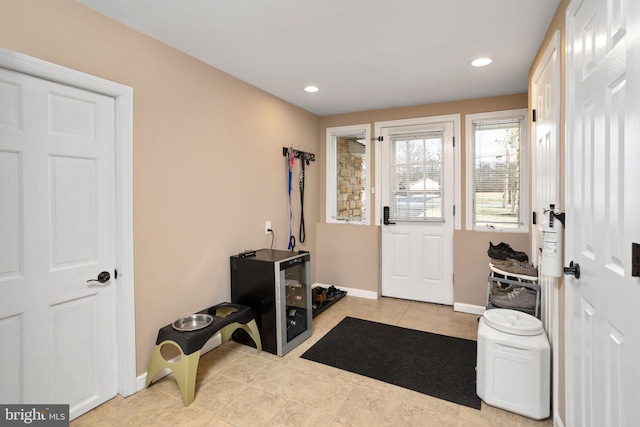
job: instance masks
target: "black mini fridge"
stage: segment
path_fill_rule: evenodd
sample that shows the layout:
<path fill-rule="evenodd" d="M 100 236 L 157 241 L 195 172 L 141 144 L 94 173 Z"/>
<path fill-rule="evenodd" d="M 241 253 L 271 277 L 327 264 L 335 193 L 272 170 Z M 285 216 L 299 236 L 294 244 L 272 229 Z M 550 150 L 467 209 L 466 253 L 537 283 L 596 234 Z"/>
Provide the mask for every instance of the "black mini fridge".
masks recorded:
<path fill-rule="evenodd" d="M 312 335 L 312 305 L 310 275 L 310 254 L 306 252 L 260 249 L 252 255 L 242 254 L 230 256 L 231 282 L 231 302 L 252 307 L 256 313 L 256 321 L 261 337 L 263 350 L 282 356 Z M 255 346 L 244 330 L 239 329 L 233 334 L 233 339 L 244 344 Z"/>

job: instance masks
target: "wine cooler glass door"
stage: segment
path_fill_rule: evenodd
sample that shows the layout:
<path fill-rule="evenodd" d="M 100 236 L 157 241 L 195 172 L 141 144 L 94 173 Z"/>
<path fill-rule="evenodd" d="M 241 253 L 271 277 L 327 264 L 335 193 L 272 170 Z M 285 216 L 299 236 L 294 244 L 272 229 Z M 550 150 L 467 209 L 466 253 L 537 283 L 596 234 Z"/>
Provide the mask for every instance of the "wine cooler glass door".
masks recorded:
<path fill-rule="evenodd" d="M 286 302 L 285 306 L 286 316 L 286 341 L 289 342 L 306 330 L 308 328 L 307 321 L 307 301 L 305 293 L 305 285 L 294 279 L 286 279 L 285 284 Z"/>
<path fill-rule="evenodd" d="M 311 293 L 308 261 L 286 267 L 280 271 L 281 300 L 283 303 L 280 308 L 283 330 L 281 331 L 282 349 L 283 354 L 293 348 L 311 334 Z"/>

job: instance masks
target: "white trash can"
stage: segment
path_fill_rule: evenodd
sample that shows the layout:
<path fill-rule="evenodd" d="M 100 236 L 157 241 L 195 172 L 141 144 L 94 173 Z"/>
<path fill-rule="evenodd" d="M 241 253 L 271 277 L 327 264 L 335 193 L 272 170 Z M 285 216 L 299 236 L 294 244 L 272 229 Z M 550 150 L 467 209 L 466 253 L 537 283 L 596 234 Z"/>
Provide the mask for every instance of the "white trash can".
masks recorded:
<path fill-rule="evenodd" d="M 537 420 L 549 417 L 550 413 L 550 346 L 541 321 L 535 317 L 519 311 L 503 309 L 487 310 L 479 322 L 477 349 L 477 395 L 487 404 Z"/>

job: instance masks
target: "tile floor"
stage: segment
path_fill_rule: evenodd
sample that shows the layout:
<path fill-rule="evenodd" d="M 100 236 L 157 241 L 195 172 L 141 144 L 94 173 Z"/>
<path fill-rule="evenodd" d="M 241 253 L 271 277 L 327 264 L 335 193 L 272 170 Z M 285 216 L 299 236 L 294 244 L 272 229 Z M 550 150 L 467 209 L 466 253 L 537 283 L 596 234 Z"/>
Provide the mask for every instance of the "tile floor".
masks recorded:
<path fill-rule="evenodd" d="M 535 421 L 483 404 L 479 411 L 303 359 L 298 357 L 347 315 L 353 317 L 475 340 L 477 336 L 477 316 L 454 312 L 451 307 L 387 298 L 369 300 L 347 296 L 313 320 L 313 336 L 282 358 L 266 352 L 258 354 L 255 349 L 232 342 L 220 346 L 201 357 L 198 372 L 195 401 L 188 407 L 183 406 L 175 380 L 170 375 L 128 398 L 117 397 L 73 421 L 71 427 L 144 426 L 296 426 L 358 426 L 362 427 L 395 426 L 509 427 L 526 426 L 551 427 L 551 420 Z"/>

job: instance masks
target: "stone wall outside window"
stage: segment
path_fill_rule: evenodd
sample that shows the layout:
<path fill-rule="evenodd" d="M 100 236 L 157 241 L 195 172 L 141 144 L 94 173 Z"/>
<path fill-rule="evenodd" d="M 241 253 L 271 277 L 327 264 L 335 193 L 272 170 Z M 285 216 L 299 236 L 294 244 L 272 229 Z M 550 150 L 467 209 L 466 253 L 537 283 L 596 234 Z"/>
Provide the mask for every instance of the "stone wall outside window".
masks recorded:
<path fill-rule="evenodd" d="M 365 184 L 364 164 L 365 146 L 355 141 L 351 138 L 338 137 L 337 140 L 337 220 L 361 220 L 364 212 L 363 188 Z"/>

